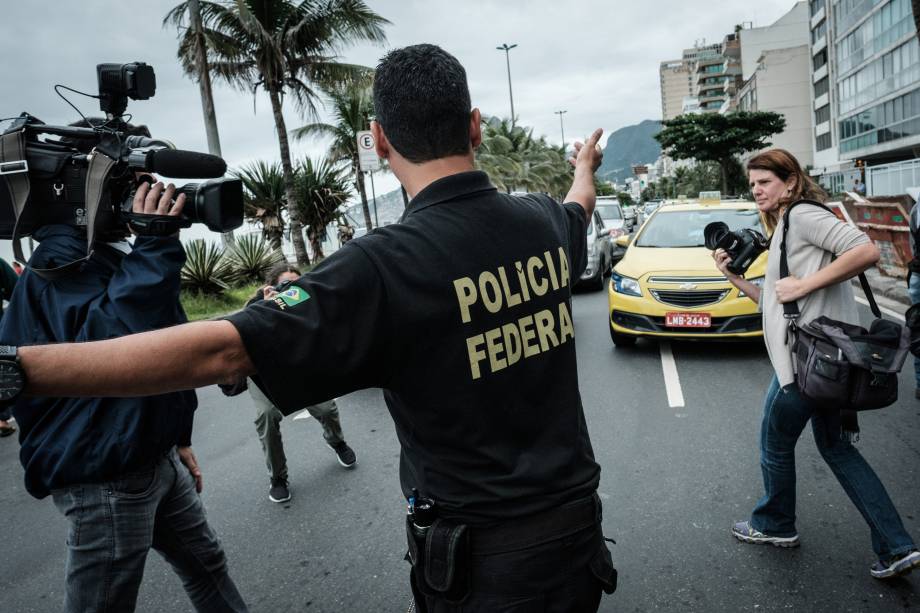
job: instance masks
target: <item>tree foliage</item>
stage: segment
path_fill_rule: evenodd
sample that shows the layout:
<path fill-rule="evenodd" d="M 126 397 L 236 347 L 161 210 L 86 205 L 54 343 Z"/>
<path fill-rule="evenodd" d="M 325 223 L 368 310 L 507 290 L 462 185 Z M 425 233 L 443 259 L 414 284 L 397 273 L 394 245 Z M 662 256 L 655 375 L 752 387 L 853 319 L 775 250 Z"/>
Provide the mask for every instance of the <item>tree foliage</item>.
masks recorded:
<path fill-rule="evenodd" d="M 548 143 L 544 137 L 534 138 L 532 128 L 512 124 L 510 120 L 496 117 L 483 118 L 483 140 L 476 152 L 476 166 L 486 172 L 496 186 L 507 191 L 545 192 L 558 198 L 565 194 L 572 181 L 572 170 L 562 146 L 557 147 Z"/>
<path fill-rule="evenodd" d="M 338 84 L 366 81 L 370 72 L 368 68 L 340 61 L 340 52 L 355 42 L 386 42 L 383 27 L 390 23 L 370 9 L 363 0 L 302 0 L 238 0 L 234 2 L 216 2 L 202 0 L 199 4 L 209 65 L 214 77 L 242 90 L 255 92 L 261 88 L 268 94 L 276 126 L 282 170 L 288 202 L 294 200 L 294 175 L 282 105 L 285 96 L 292 99 L 297 110 L 310 117 L 316 117 L 320 91 L 334 87 Z M 188 28 L 180 39 L 178 54 L 181 64 L 187 73 L 197 76 L 193 32 Z M 290 230 L 298 264 L 309 264 L 300 223 L 292 218 Z M 169 12 L 163 21 L 181 28 L 188 11 L 184 1 Z"/>
<path fill-rule="evenodd" d="M 283 174 L 280 162 L 270 163 L 263 161 L 257 161 L 237 170 L 232 173 L 242 181 L 244 189 L 244 216 L 261 227 L 262 236 L 276 252 L 281 253 L 285 224 L 284 213 L 287 203 Z"/>
<path fill-rule="evenodd" d="M 718 113 L 696 114 L 685 114 L 663 122 L 663 129 L 655 136 L 666 153 L 676 159 L 694 159 L 701 162 L 717 162 L 720 166 L 722 190 L 726 194 L 729 190 L 729 179 L 730 163 L 737 155 L 771 146 L 769 137 L 784 130 L 786 125 L 785 117 L 777 113 L 740 111 L 723 115 Z"/>
<path fill-rule="evenodd" d="M 734 157 L 728 164 L 728 190 L 721 190 L 722 168 L 717 162 L 700 162 L 688 167 L 677 167 L 672 176 L 662 177 L 649 185 L 643 192 L 643 200 L 656 198 L 669 199 L 684 195 L 691 198 L 697 197 L 699 192 L 719 190 L 725 195 L 743 196 L 748 193 L 747 179 L 743 167 Z"/>
<path fill-rule="evenodd" d="M 315 161 L 307 157 L 298 164 L 295 174 L 295 198 L 289 213 L 307 228 L 307 235 L 313 254 L 314 263 L 324 257 L 321 245 L 328 225 L 339 218 L 341 213 L 340 208 L 349 199 L 349 183 L 345 168 L 326 158 Z"/>
<path fill-rule="evenodd" d="M 357 142 L 358 132 L 369 129 L 371 118 L 374 114 L 372 94 L 370 86 L 345 84 L 334 87 L 326 93 L 329 103 L 327 107 L 332 117 L 332 123 L 318 122 L 311 123 L 292 131 L 297 140 L 312 137 L 331 137 L 332 141 L 329 147 L 328 156 L 333 162 L 345 162 L 349 165 L 355 186 L 361 199 L 365 225 L 368 230 L 373 227 L 365 188 L 364 175 L 360 169 Z"/>
<path fill-rule="evenodd" d="M 238 237 L 231 247 L 225 249 L 225 255 L 230 270 L 229 279 L 236 284 L 257 283 L 263 282 L 273 267 L 284 260 L 284 256 L 278 251 L 273 250 L 270 246 L 261 236 L 254 234 Z"/>
<path fill-rule="evenodd" d="M 186 253 L 186 261 L 180 272 L 181 286 L 185 288 L 205 294 L 219 294 L 229 288 L 230 268 L 228 263 L 220 246 L 215 243 L 208 243 L 201 239 L 194 239 L 184 246 Z"/>

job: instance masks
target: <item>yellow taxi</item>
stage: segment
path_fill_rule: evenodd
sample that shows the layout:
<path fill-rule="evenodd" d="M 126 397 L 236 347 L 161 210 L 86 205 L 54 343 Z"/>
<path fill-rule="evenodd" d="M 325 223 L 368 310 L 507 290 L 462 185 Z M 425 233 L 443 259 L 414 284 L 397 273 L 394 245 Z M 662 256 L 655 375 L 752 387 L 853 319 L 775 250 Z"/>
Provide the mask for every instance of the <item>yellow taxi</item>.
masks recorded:
<path fill-rule="evenodd" d="M 614 268 L 608 288 L 610 337 L 616 346 L 633 345 L 639 337 L 658 337 L 700 339 L 741 339 L 762 337 L 761 317 L 757 305 L 727 281 L 717 268 L 704 242 L 704 229 L 709 223 L 722 221 L 733 231 L 749 228 L 767 235 L 755 203 L 742 201 L 723 201 L 711 198 L 665 202 L 654 211 L 632 238 L 622 237 L 616 242 L 629 244 L 624 257 Z M 766 252 L 759 255 L 746 272 L 745 278 L 761 286 L 766 270 Z"/>

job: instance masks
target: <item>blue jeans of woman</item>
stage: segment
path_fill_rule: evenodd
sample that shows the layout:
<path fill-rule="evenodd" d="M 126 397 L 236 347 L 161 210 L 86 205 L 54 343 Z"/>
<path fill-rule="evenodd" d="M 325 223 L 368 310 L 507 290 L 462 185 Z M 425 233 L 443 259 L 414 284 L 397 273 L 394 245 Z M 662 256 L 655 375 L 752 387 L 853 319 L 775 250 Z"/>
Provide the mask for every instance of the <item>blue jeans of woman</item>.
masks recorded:
<path fill-rule="evenodd" d="M 915 549 L 913 541 L 904 528 L 900 517 L 879 478 L 859 452 L 850 442 L 841 439 L 837 432 L 828 437 L 829 419 L 819 411 L 816 411 L 793 384 L 781 388 L 775 375 L 766 395 L 761 432 L 761 463 L 765 494 L 753 510 L 751 524 L 753 528 L 770 536 L 789 537 L 796 535 L 795 518 L 796 494 L 795 445 L 810 419 L 818 450 L 870 528 L 873 549 L 880 559 L 886 559 Z"/>
<path fill-rule="evenodd" d="M 56 506 L 71 524 L 67 541 L 66 584 L 64 611 L 68 613 L 118 613 L 134 611 L 147 556 L 151 547 L 159 552 L 178 574 L 195 610 L 208 613 L 245 612 L 247 608 L 228 572 L 225 554 L 216 535 L 207 522 L 203 505 L 195 489 L 195 482 L 174 448 L 149 469 L 124 475 L 116 481 L 69 486 L 52 492 Z"/>

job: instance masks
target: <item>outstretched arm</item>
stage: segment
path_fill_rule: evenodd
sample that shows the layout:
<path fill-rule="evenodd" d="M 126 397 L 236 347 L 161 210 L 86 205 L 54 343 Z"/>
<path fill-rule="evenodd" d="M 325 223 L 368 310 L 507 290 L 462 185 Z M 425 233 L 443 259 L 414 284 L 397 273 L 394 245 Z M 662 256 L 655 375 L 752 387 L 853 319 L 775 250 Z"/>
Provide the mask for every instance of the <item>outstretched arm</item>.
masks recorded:
<path fill-rule="evenodd" d="M 85 397 L 105 396 L 112 397 L 146 396 L 200 387 L 216 383 L 231 382 L 256 372 L 234 325 L 227 321 L 204 321 L 102 341 L 21 347 L 19 353 L 27 381 L 25 393 L 32 396 Z"/>
<path fill-rule="evenodd" d="M 603 133 L 603 129 L 597 129 L 585 143 L 578 142 L 574 144 L 575 156 L 569 160 L 574 167 L 573 183 L 563 202 L 576 202 L 584 209 L 587 219 L 591 217 L 595 208 L 596 200 L 596 192 L 594 182 L 595 172 L 602 162 L 603 155 L 598 145 L 598 141 Z"/>

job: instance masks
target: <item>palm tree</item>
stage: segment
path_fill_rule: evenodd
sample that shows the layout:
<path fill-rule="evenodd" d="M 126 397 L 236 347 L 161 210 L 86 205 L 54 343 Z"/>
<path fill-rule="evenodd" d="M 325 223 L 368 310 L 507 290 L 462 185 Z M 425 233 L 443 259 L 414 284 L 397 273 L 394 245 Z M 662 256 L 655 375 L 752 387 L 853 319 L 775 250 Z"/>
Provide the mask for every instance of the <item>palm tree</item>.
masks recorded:
<path fill-rule="evenodd" d="M 548 143 L 544 137 L 533 138 L 533 129 L 511 124 L 510 120 L 492 117 L 484 119 L 482 143 L 476 153 L 477 166 L 488 174 L 496 186 L 509 192 L 516 189 L 528 191 L 543 191 L 555 196 L 562 196 L 571 180 L 571 168 L 566 159 L 564 147 L 556 147 Z"/>
<path fill-rule="evenodd" d="M 294 202 L 294 174 L 282 105 L 284 95 L 292 96 L 297 111 L 315 118 L 318 90 L 339 83 L 366 79 L 369 68 L 340 62 L 339 55 L 344 46 L 363 41 L 385 42 L 383 27 L 390 23 L 370 9 L 363 0 L 302 0 L 237 0 L 232 3 L 200 1 L 204 35 L 208 48 L 208 62 L 215 77 L 245 91 L 262 89 L 268 93 L 278 136 L 283 175 L 288 202 Z M 196 70 L 193 37 L 189 32 L 180 42 L 179 57 L 185 71 L 193 75 Z M 301 224 L 292 218 L 290 223 L 291 237 L 298 263 L 306 265 L 308 260 Z M 184 2 L 168 12 L 164 21 L 179 25 L 187 9 Z"/>
<path fill-rule="evenodd" d="M 261 227 L 263 237 L 278 254 L 282 253 L 282 242 L 285 224 L 283 214 L 287 205 L 285 183 L 280 162 L 269 164 L 263 161 L 257 161 L 232 173 L 242 181 L 244 188 L 244 216 Z"/>
<path fill-rule="evenodd" d="M 307 227 L 307 234 L 315 263 L 324 257 L 321 244 L 328 225 L 339 218 L 341 212 L 339 208 L 349 199 L 349 187 L 345 168 L 336 164 L 327 157 L 316 161 L 306 157 L 297 167 L 295 177 L 295 198 L 290 209 L 291 219 L 297 218 L 300 223 Z"/>
<path fill-rule="evenodd" d="M 327 91 L 333 123 L 314 122 L 295 130 L 291 133 L 298 139 L 309 137 L 333 137 L 328 154 L 331 160 L 336 162 L 345 161 L 350 165 L 355 181 L 355 186 L 360 196 L 365 220 L 365 227 L 369 230 L 373 227 L 368 204 L 363 173 L 360 168 L 357 141 L 358 132 L 368 129 L 369 123 L 374 111 L 371 91 L 368 86 L 340 86 Z"/>

